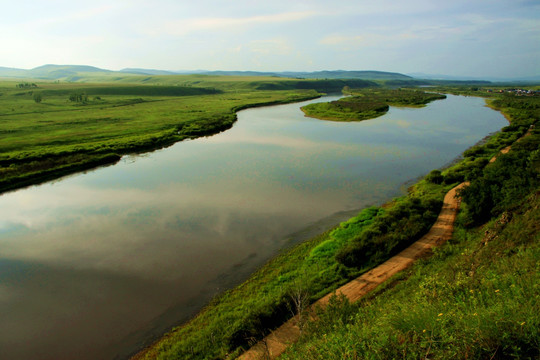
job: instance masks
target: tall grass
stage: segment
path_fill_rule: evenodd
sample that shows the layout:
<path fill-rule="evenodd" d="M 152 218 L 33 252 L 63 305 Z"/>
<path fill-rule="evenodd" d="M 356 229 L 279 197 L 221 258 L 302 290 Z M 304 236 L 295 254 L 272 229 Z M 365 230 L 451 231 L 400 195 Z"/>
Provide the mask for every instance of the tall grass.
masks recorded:
<path fill-rule="evenodd" d="M 418 263 L 405 273 L 398 275 L 388 284 L 357 304 L 350 304 L 342 299 L 334 299 L 333 305 L 319 316 L 319 321 L 307 325 L 303 338 L 283 355 L 281 359 L 393 359 L 397 358 L 462 359 L 536 359 L 540 354 L 540 264 L 540 199 L 538 191 L 533 191 L 516 212 L 506 213 L 480 229 L 472 230 L 458 229 L 452 241 L 436 251 L 433 257 Z"/>

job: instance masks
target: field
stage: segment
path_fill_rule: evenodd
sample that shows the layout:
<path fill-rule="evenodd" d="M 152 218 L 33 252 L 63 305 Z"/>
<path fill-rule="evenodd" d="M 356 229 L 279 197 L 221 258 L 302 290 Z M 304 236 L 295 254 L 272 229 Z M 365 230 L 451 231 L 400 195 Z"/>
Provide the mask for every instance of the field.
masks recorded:
<path fill-rule="evenodd" d="M 364 80 L 299 80 L 256 77 L 194 76 L 128 76 L 104 77 L 110 83 L 96 82 L 104 79 L 94 76 L 76 83 L 54 82 L 10 81 L 0 82 L 0 192 L 51 179 L 70 173 L 105 164 L 114 163 L 124 154 L 158 149 L 184 139 L 208 135 L 230 128 L 236 119 L 235 111 L 248 107 L 299 101 L 320 96 L 320 92 L 336 92 L 348 85 L 374 85 Z"/>

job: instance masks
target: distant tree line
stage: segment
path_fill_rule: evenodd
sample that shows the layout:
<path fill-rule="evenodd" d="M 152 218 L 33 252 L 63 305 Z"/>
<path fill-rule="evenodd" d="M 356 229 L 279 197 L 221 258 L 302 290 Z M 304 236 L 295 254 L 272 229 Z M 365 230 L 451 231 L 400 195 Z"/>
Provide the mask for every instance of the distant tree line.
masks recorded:
<path fill-rule="evenodd" d="M 20 83 L 15 85 L 17 86 L 15 87 L 20 88 L 37 88 L 37 85 L 34 83 Z"/>

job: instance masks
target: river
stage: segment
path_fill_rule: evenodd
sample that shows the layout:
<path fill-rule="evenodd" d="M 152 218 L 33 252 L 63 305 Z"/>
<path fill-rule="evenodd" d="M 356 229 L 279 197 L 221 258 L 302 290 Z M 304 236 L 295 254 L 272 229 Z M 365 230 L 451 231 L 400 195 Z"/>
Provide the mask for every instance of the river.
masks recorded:
<path fill-rule="evenodd" d="M 372 204 L 380 204 L 403 193 L 403 184 L 451 162 L 470 146 L 507 124 L 502 115 L 486 107 L 483 99 L 448 95 L 447 99 L 434 102 L 423 108 L 392 108 L 383 117 L 356 123 L 329 122 L 304 117 L 299 107 L 312 101 L 328 101 L 338 97 L 329 97 L 301 103 L 242 110 L 233 128 L 217 135 L 178 143 L 168 148 L 139 156 L 126 156 L 118 164 L 5 194 L 0 197 L 0 359 L 102 359 L 125 358 L 142 344 L 193 315 L 217 293 L 238 283 L 282 249 L 345 219 L 359 209 Z"/>

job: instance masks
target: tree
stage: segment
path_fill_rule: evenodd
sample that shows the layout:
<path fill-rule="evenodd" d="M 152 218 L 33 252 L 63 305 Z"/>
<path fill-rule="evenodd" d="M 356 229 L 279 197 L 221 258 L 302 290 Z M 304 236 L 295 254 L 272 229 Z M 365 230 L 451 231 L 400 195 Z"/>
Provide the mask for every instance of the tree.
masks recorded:
<path fill-rule="evenodd" d="M 33 96 L 33 98 L 36 103 L 40 103 L 42 101 L 42 97 L 41 93 L 34 93 Z"/>
<path fill-rule="evenodd" d="M 88 102 L 88 96 L 87 94 L 83 92 L 84 93 L 71 93 L 69 96 L 69 100 L 73 102 L 79 102 L 84 103 L 84 104 Z"/>

